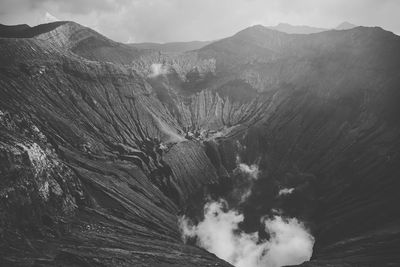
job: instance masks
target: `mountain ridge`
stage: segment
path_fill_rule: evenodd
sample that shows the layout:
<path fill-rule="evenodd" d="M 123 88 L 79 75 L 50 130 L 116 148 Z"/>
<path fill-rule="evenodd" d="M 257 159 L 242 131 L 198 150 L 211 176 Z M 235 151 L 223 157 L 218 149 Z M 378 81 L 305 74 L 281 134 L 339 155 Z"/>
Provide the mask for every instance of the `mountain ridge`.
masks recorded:
<path fill-rule="evenodd" d="M 211 43 L 213 41 L 190 41 L 186 42 L 178 42 L 156 43 L 149 42 L 137 43 L 131 43 L 127 45 L 132 46 L 141 49 L 147 49 L 159 51 L 164 52 L 173 52 L 180 53 L 188 51 L 195 50 L 199 49 Z"/>
<path fill-rule="evenodd" d="M 280 23 L 275 26 L 268 26 L 267 28 L 271 29 L 276 30 L 290 34 L 309 34 L 332 30 L 348 30 L 357 27 L 357 25 L 352 24 L 348 22 L 342 22 L 337 26 L 333 28 L 323 28 L 315 27 L 304 25 L 293 25 L 286 23 Z"/>
<path fill-rule="evenodd" d="M 58 22 L 54 22 L 50 23 L 42 24 L 32 27 L 26 24 L 16 25 L 9 25 L 11 26 L 0 24 L 0 37 L 5 38 L 31 38 L 44 33 L 51 31 L 64 24 L 68 23 L 70 22 L 64 21 L 60 21 Z"/>

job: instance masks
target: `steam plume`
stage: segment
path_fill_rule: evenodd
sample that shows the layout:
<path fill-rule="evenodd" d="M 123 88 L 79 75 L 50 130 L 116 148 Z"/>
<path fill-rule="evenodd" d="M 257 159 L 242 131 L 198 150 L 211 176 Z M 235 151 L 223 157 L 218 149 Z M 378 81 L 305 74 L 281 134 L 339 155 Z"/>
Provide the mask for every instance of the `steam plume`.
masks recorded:
<path fill-rule="evenodd" d="M 263 223 L 266 231 L 271 235 L 269 240 L 260 241 L 257 232 L 251 233 L 244 233 L 239 230 L 239 224 L 244 220 L 244 216 L 237 211 L 231 210 L 224 211 L 225 203 L 224 201 L 206 203 L 204 210 L 204 220 L 194 226 L 187 218 L 183 217 L 180 220 L 180 225 L 184 239 L 191 238 L 197 238 L 197 244 L 237 267 L 277 267 L 287 265 L 299 264 L 310 259 L 314 242 L 312 235 L 308 232 L 303 223 L 299 222 L 296 218 L 284 218 L 280 216 L 275 216 L 269 219 L 263 219 Z"/>

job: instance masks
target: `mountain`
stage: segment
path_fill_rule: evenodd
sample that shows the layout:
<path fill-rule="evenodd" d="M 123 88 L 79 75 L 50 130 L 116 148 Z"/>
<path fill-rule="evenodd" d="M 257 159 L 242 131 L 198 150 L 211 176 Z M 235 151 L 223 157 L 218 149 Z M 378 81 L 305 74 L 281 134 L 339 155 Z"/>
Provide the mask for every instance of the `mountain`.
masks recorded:
<path fill-rule="evenodd" d="M 400 147 L 399 93 L 400 79 L 400 37 L 377 27 L 358 27 L 344 31 L 328 31 L 312 34 L 287 34 L 258 25 L 245 29 L 230 37 L 213 42 L 197 50 L 177 54 L 144 51 L 111 41 L 97 32 L 72 22 L 41 26 L 30 38 L 9 38 L 11 33 L 22 37 L 26 27 L 9 28 L 0 40 L 0 219 L 1 225 L 0 264 L 8 266 L 231 266 L 203 249 L 182 242 L 178 216 L 184 214 L 198 220 L 208 197 L 223 198 L 243 214 L 242 231 L 267 234 L 258 228 L 260 219 L 273 216 L 276 210 L 281 210 L 285 216 L 299 218 L 311 231 L 316 240 L 312 260 L 300 266 L 396 266 L 400 264 L 399 208 L 392 203 L 399 203 Z M 258 164 L 259 174 L 246 201 L 235 201 L 235 182 L 239 159 L 244 165 Z M 293 188 L 294 192 L 283 198 L 278 194 L 282 188 Z"/>
<path fill-rule="evenodd" d="M 10 26 L 0 25 L 0 37 L 7 38 L 33 38 L 37 40 L 44 40 L 60 48 L 64 48 L 89 60 L 97 60 L 113 62 L 117 63 L 128 64 L 143 53 L 137 49 L 124 44 L 115 42 L 96 32 L 89 28 L 85 27 L 73 22 L 60 21 L 40 25 L 33 27 L 26 25 Z"/>
<path fill-rule="evenodd" d="M 12 39 L 0 38 L 0 75 L 0 128 L 1 216 L 0 266 L 56 265 L 61 266 L 170 266 L 227 266 L 229 265 L 202 249 L 183 244 L 178 227 L 177 212 L 204 184 L 216 181 L 217 177 L 211 163 L 200 144 L 185 139 L 181 128 L 175 119 L 155 96 L 153 90 L 145 80 L 129 68 L 121 64 L 102 61 L 105 57 L 117 61 L 126 54 L 125 46 L 107 40 L 98 33 L 74 23 L 69 22 L 32 38 Z M 93 43 L 107 46 L 97 46 L 101 53 L 92 47 Z"/>
<path fill-rule="evenodd" d="M 273 31 L 256 25 L 231 37 L 209 45 L 199 51 L 201 58 L 216 58 L 216 80 L 227 82 L 244 81 L 255 90 L 272 96 L 271 109 L 263 118 L 259 137 L 253 131 L 253 136 L 247 136 L 249 143 L 240 142 L 247 147 L 252 147 L 252 154 L 256 150 L 261 159 L 260 166 L 265 166 L 270 176 L 282 181 L 288 181 L 284 188 L 294 187 L 300 180 L 304 181 L 302 193 L 292 199 L 299 205 L 283 204 L 299 217 L 309 213 L 316 226 L 315 231 L 316 242 L 312 262 L 303 266 L 329 266 L 335 262 L 338 266 L 368 265 L 372 261 L 381 266 L 396 265 L 399 259 L 391 253 L 389 247 L 399 247 L 399 233 L 394 228 L 398 221 L 398 209 L 390 209 L 390 203 L 396 199 L 396 189 L 390 190 L 386 183 L 394 185 L 399 171 L 392 155 L 398 145 L 395 139 L 399 129 L 398 110 L 399 93 L 396 88 L 400 81 L 394 73 L 400 69 L 400 54 L 396 51 L 400 44 L 400 37 L 379 28 L 358 27 L 347 31 L 329 31 L 311 35 L 292 35 Z M 258 213 L 253 207 L 266 198 L 265 193 L 271 185 L 267 183 L 263 186 L 258 184 L 259 194 L 254 191 L 248 213 Z M 313 201 L 317 201 L 316 211 L 312 212 Z M 383 139 L 386 145 L 377 145 Z M 270 202 L 263 210 L 270 208 Z M 392 138 L 385 139 L 392 134 Z"/>
<path fill-rule="evenodd" d="M 143 49 L 154 50 L 164 52 L 174 52 L 179 53 L 199 49 L 211 43 L 211 41 L 193 41 L 189 42 L 181 42 L 159 43 L 133 43 L 128 45 L 139 49 Z"/>
<path fill-rule="evenodd" d="M 31 38 L 40 34 L 48 32 L 66 23 L 67 22 L 57 22 L 53 23 L 43 24 L 33 27 L 30 27 L 30 26 L 26 24 L 16 25 L 10 25 L 12 26 L 0 24 L 0 37 L 5 38 Z"/>
<path fill-rule="evenodd" d="M 348 22 L 344 22 L 340 24 L 334 29 L 339 30 L 346 30 L 351 29 L 357 27 L 357 25 L 352 24 Z"/>
<path fill-rule="evenodd" d="M 329 30 L 329 29 L 313 27 L 302 25 L 293 25 L 286 23 L 280 23 L 277 25 L 268 27 L 269 29 L 287 33 L 292 34 L 307 34 L 316 33 Z"/>
<path fill-rule="evenodd" d="M 279 23 L 279 24 L 275 26 L 271 26 L 267 27 L 269 29 L 278 31 L 290 34 L 309 34 L 332 30 L 333 29 L 323 28 L 314 27 L 303 25 L 293 25 L 286 23 Z M 346 30 L 351 29 L 357 27 L 357 26 L 352 24 L 348 22 L 343 22 L 336 27 L 335 30 Z"/>

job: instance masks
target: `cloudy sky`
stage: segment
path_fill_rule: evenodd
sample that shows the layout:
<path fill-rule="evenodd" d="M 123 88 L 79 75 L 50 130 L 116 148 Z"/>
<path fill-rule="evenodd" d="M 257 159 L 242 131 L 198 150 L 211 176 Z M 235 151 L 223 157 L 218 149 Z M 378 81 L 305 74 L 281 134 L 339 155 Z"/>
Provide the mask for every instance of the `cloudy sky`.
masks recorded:
<path fill-rule="evenodd" d="M 242 29 L 255 24 L 270 26 L 283 22 L 298 25 L 306 25 L 331 28 L 344 21 L 348 21 L 354 24 L 368 26 L 380 26 L 395 33 L 400 35 L 400 0 L 260 0 L 0 0 L 0 24 L 17 24 L 26 23 L 32 26 L 56 18 L 63 20 L 71 20 L 92 28 L 115 40 L 123 42 L 142 42 L 146 41 L 160 42 L 200 40 L 213 40 L 231 35 Z"/>

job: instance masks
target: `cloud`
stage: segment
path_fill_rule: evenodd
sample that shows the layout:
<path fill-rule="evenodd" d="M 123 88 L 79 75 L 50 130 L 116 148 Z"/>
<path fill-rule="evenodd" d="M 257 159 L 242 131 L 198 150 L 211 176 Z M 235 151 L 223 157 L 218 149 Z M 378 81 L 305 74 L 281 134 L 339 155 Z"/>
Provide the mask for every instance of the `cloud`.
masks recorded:
<path fill-rule="evenodd" d="M 266 230 L 270 235 L 270 239 L 265 241 L 260 241 L 257 232 L 253 233 L 245 233 L 240 231 L 239 224 L 244 220 L 244 216 L 239 212 L 232 210 L 223 211 L 227 204 L 223 201 L 207 203 L 204 208 L 204 220 L 195 225 L 191 224 L 187 218 L 183 217 L 180 220 L 180 226 L 182 233 L 184 239 L 191 238 L 197 238 L 197 244 L 237 267 L 277 267 L 287 265 L 299 264 L 310 259 L 314 242 L 314 238 L 307 230 L 304 225 L 295 218 L 284 218 L 280 216 L 275 216 L 269 219 L 267 218 L 262 221 Z"/>
<path fill-rule="evenodd" d="M 279 196 L 291 194 L 294 190 L 294 188 L 284 188 L 280 190 L 278 194 Z"/>
<path fill-rule="evenodd" d="M 147 77 L 154 78 L 160 75 L 165 75 L 169 73 L 169 71 L 168 67 L 160 63 L 153 63 L 150 68 L 150 73 Z"/>

